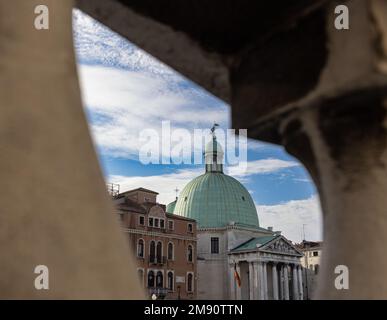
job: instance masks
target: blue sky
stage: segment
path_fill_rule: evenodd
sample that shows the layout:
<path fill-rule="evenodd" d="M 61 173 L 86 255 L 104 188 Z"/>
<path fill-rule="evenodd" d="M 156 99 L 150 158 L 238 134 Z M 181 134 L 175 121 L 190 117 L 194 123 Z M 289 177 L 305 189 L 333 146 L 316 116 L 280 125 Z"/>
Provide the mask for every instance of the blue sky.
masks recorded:
<path fill-rule="evenodd" d="M 132 188 L 145 187 L 160 192 L 158 202 L 167 203 L 174 200 L 176 187 L 181 190 L 191 179 L 201 174 L 204 170 L 203 165 L 150 164 L 146 165 L 139 162 L 138 155 L 140 146 L 139 132 L 145 128 L 161 131 L 161 121 L 170 120 L 172 129 L 184 128 L 192 131 L 198 128 L 209 129 L 215 121 L 224 129 L 231 127 L 229 106 L 110 30 L 79 11 L 74 10 L 74 37 L 83 101 L 91 132 L 104 174 L 107 182 L 119 183 L 122 191 Z M 307 172 L 298 161 L 286 153 L 281 147 L 248 139 L 247 148 L 248 170 L 243 172 L 231 167 L 226 172 L 241 181 L 250 192 L 256 204 L 261 226 L 272 226 L 293 241 L 300 241 L 304 223 L 306 237 L 311 240 L 321 240 L 321 215 L 316 190 Z"/>

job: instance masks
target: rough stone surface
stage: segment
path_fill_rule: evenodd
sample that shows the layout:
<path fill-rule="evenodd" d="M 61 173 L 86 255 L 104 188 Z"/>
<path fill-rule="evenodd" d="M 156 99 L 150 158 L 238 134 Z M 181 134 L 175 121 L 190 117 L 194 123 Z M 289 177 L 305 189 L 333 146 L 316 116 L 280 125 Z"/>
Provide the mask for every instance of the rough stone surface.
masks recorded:
<path fill-rule="evenodd" d="M 115 217 L 105 189 L 105 185 L 89 133 L 82 107 L 74 57 L 71 23 L 72 15 L 72 1 L 40 0 L 0 1 L 0 102 L 0 170 L 1 174 L 0 255 L 1 274 L 0 279 L 0 297 L 23 299 L 99 299 L 104 298 L 133 299 L 143 297 L 137 278 L 130 253 Z M 37 31 L 34 27 L 34 7 L 39 4 L 46 4 L 50 7 L 51 25 L 49 30 Z M 46 265 L 49 269 L 49 290 L 36 290 L 33 283 L 38 275 L 33 272 L 36 265 Z"/>

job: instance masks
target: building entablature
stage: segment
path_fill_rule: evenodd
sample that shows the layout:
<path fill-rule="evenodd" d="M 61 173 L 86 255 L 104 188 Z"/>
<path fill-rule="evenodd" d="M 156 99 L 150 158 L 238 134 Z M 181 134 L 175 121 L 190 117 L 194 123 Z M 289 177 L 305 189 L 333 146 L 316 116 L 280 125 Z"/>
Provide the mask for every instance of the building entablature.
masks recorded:
<path fill-rule="evenodd" d="M 236 225 L 229 225 L 224 227 L 198 228 L 197 229 L 198 232 L 222 232 L 230 230 L 239 230 L 257 232 L 269 235 L 273 235 L 273 231 L 268 230 L 263 228 L 250 226 L 245 226 L 234 224 Z"/>
<path fill-rule="evenodd" d="M 242 262 L 253 263 L 262 263 L 281 264 L 279 263 L 297 266 L 302 266 L 298 257 L 286 258 L 276 256 L 266 257 L 260 257 L 254 256 L 250 257 L 246 256 L 238 256 L 230 255 L 228 259 L 228 264 L 232 267 L 235 263 L 238 264 Z"/>
<path fill-rule="evenodd" d="M 192 241 L 196 242 L 197 238 L 195 237 L 179 235 L 174 233 L 162 232 L 157 232 L 128 228 L 123 228 L 123 231 L 127 233 L 135 234 L 139 234 L 152 237 L 163 237 L 169 239 L 176 239 L 181 240 Z"/>

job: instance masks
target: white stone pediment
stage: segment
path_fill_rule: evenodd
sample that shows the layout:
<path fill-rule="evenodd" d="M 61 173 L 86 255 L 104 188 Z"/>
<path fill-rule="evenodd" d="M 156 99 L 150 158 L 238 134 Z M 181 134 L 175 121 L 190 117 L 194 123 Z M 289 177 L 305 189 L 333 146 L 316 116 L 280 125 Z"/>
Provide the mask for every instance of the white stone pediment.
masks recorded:
<path fill-rule="evenodd" d="M 261 247 L 260 246 L 260 250 L 268 251 L 285 254 L 298 255 L 302 255 L 302 253 L 295 248 L 292 244 L 282 237 L 275 239 L 266 244 Z"/>

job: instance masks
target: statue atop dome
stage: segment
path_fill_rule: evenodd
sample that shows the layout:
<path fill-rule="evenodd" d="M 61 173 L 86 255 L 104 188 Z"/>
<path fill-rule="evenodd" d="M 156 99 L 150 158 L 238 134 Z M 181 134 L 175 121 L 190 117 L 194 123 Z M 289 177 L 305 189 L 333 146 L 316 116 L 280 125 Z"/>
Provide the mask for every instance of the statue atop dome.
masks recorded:
<path fill-rule="evenodd" d="M 218 125 L 220 124 L 214 123 L 212 128 L 210 129 L 213 136 L 214 137 L 216 137 L 215 134 L 216 127 L 220 126 Z"/>

